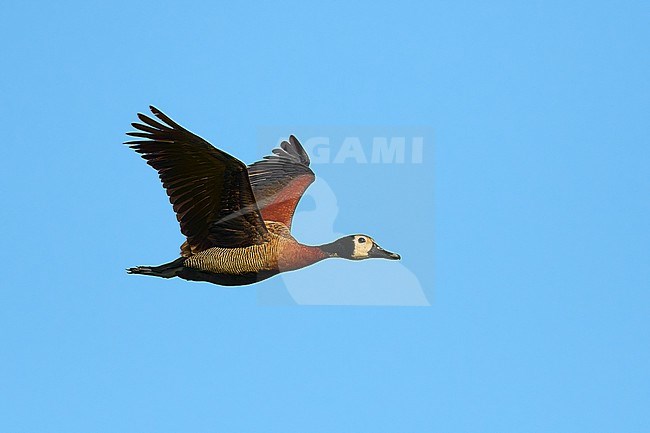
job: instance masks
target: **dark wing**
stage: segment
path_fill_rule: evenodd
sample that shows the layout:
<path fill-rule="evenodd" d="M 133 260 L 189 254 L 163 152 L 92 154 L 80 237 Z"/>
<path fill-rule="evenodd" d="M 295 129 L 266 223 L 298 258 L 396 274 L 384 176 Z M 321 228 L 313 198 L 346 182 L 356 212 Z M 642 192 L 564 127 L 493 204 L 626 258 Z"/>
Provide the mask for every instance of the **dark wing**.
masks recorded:
<path fill-rule="evenodd" d="M 292 135 L 288 141 L 282 141 L 280 148 L 275 148 L 272 155 L 265 156 L 263 160 L 254 163 L 248 167 L 249 177 L 256 199 L 264 220 L 281 222 L 290 228 L 293 216 L 298 202 L 307 188 L 315 179 L 315 175 L 309 167 L 310 161 L 308 156 L 304 149 L 297 139 Z"/>
<path fill-rule="evenodd" d="M 228 248 L 241 247 L 263 243 L 269 236 L 257 206 L 248 177 L 247 169 L 244 163 L 222 151 L 215 148 L 211 144 L 180 126 L 157 109 L 151 105 L 150 110 L 163 124 L 143 114 L 137 114 L 142 123 L 131 123 L 139 132 L 130 132 L 126 135 L 145 139 L 125 142 L 133 149 L 140 154 L 158 173 L 175 211 L 183 233 L 192 252 L 198 252 L 215 246 Z"/>

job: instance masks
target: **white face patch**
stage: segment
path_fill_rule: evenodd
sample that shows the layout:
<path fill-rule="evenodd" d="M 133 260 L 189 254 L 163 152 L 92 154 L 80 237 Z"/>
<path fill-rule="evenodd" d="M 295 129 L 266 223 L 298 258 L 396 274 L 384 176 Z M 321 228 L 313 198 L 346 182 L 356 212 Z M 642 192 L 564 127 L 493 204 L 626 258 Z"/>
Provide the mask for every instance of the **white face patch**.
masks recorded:
<path fill-rule="evenodd" d="M 366 235 L 355 235 L 353 239 L 354 245 L 354 249 L 352 254 L 352 258 L 356 259 L 360 259 L 367 258 L 370 250 L 374 244 L 374 240 Z"/>

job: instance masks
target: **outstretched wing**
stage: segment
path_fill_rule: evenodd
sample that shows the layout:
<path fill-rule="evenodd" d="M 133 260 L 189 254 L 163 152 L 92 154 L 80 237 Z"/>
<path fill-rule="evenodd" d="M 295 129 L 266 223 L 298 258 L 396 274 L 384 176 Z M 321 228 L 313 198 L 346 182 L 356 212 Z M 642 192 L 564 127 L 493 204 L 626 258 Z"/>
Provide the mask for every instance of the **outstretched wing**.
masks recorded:
<path fill-rule="evenodd" d="M 269 235 L 256 203 L 249 180 L 246 164 L 214 147 L 205 140 L 183 128 L 157 109 L 151 105 L 150 110 L 162 123 L 138 112 L 141 123 L 131 123 L 138 132 L 130 132 L 126 135 L 144 139 L 125 142 L 140 155 L 156 170 L 169 197 L 183 233 L 192 252 L 198 252 L 215 246 L 229 248 L 241 247 L 263 243 Z"/>
<path fill-rule="evenodd" d="M 293 216 L 298 202 L 307 188 L 315 179 L 315 175 L 309 167 L 310 162 L 309 157 L 298 140 L 292 135 L 288 141 L 283 141 L 279 148 L 275 148 L 272 155 L 265 156 L 263 160 L 254 163 L 248 167 L 249 177 L 257 202 L 264 220 L 281 222 L 290 228 Z"/>

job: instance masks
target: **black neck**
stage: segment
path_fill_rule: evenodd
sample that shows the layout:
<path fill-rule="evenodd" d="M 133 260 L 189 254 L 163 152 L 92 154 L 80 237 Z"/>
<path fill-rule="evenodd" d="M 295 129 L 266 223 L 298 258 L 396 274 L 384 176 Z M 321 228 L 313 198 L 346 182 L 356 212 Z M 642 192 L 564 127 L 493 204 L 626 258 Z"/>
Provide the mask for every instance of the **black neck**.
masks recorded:
<path fill-rule="evenodd" d="M 347 258 L 351 257 L 354 249 L 354 246 L 350 239 L 346 238 L 342 238 L 333 242 L 326 244 L 320 246 L 321 251 L 325 252 L 330 257 L 338 257 Z"/>

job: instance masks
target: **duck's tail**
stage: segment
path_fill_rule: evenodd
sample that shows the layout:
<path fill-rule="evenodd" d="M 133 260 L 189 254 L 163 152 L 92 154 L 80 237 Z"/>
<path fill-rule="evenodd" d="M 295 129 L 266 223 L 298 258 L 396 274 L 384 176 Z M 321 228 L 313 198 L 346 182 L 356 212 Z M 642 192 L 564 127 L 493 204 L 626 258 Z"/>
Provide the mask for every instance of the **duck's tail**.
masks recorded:
<path fill-rule="evenodd" d="M 183 264 L 187 257 L 181 257 L 169 263 L 158 266 L 139 266 L 126 269 L 127 273 L 132 274 L 138 274 L 156 276 L 164 278 L 171 278 L 177 276 L 180 271 L 184 269 Z"/>

